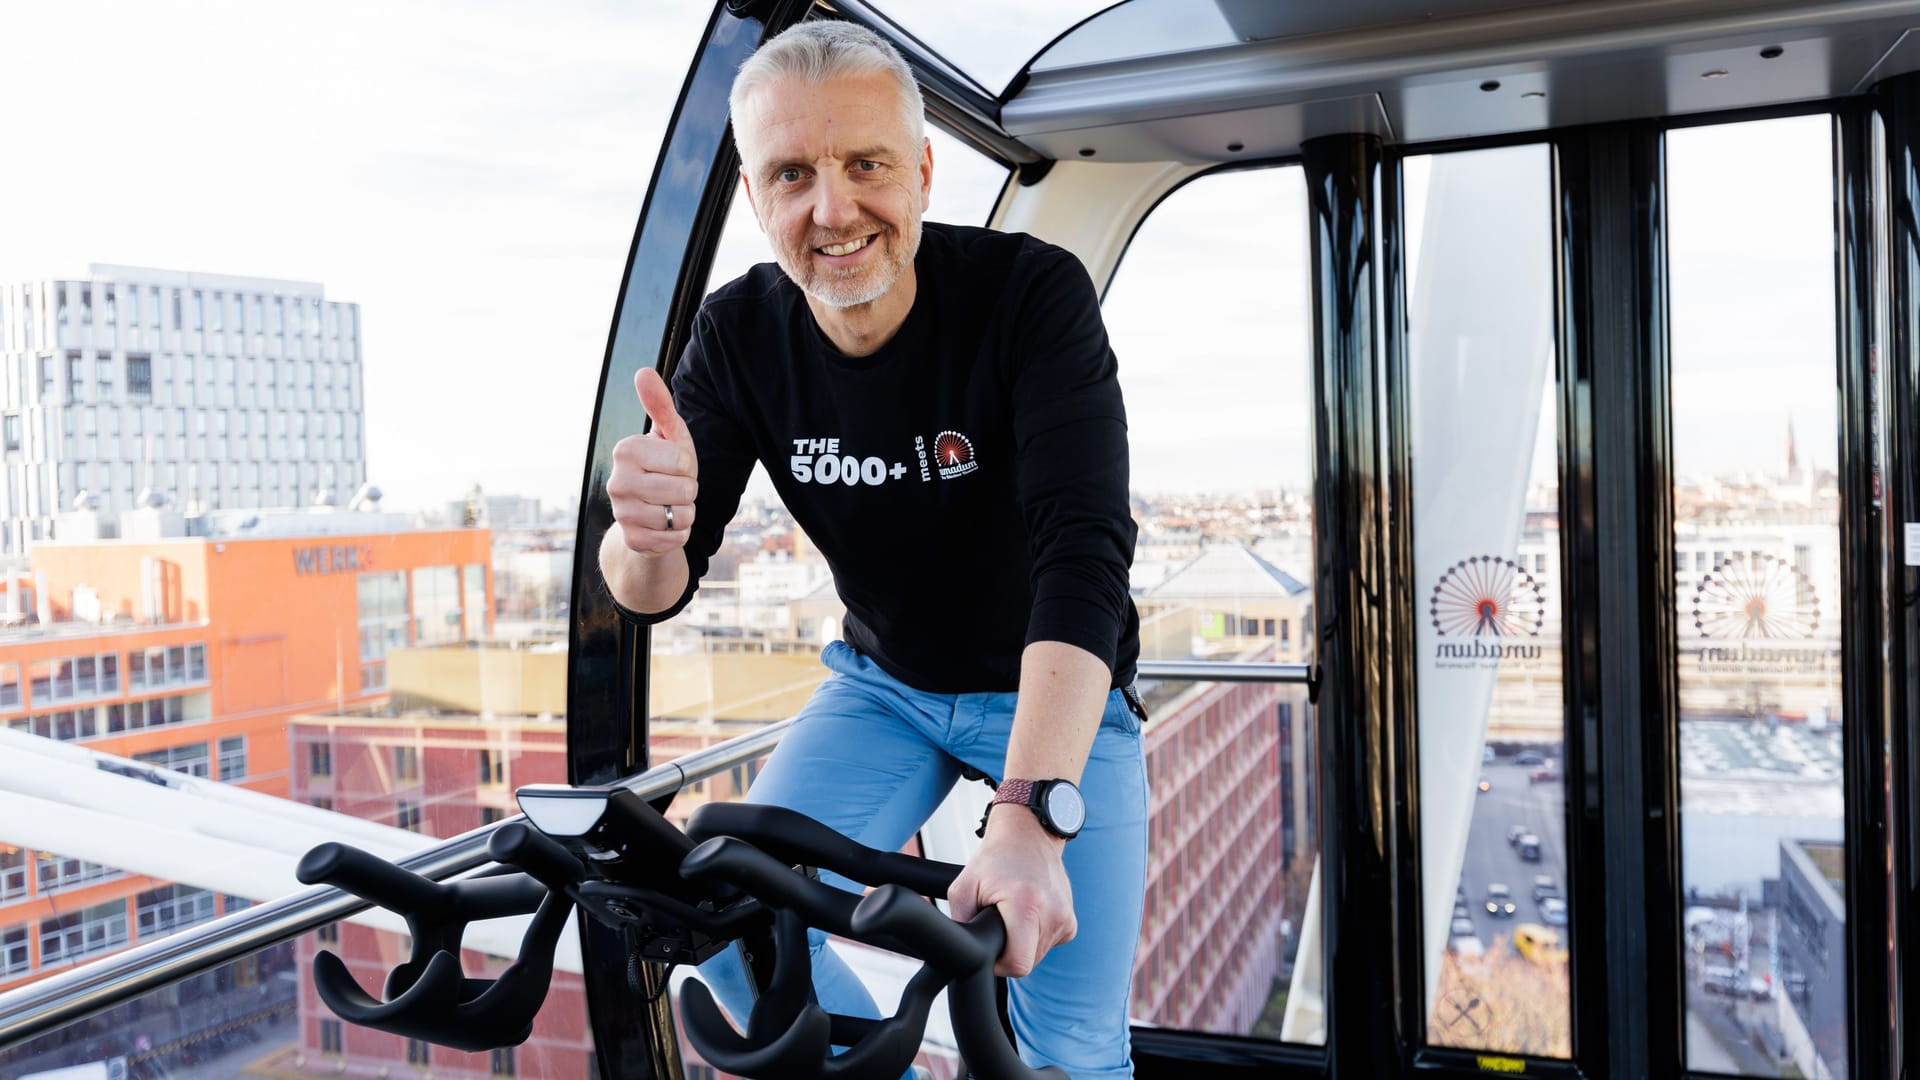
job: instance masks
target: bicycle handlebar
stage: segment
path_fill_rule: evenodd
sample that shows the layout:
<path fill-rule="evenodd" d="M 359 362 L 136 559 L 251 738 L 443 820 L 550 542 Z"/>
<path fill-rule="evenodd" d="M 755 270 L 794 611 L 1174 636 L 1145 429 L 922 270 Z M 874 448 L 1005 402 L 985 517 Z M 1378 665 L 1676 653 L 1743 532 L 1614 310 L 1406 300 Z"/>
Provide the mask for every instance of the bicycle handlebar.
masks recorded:
<path fill-rule="evenodd" d="M 920 896 L 944 897 L 962 866 L 867 847 L 798 812 L 761 804 L 715 803 L 697 809 L 688 824 L 688 834 L 704 841 L 681 862 L 682 874 L 694 880 L 718 880 L 737 886 L 778 910 L 797 912 L 808 925 L 921 960 L 924 967 L 909 981 L 896 1016 L 880 1021 L 839 1056 L 831 1056 L 817 1006 L 802 1005 L 784 1025 L 770 1018 L 755 1024 L 764 1008 L 793 1009 L 791 988 L 756 1002 L 743 1040 L 727 1025 L 704 988 L 682 990 L 682 1006 L 688 1038 L 712 1065 L 741 1075 L 898 1077 L 912 1062 L 934 997 L 949 986 L 949 1006 L 960 1053 L 981 1080 L 1067 1080 L 1061 1069 L 1033 1069 L 1019 1060 L 999 1022 L 992 968 L 1006 938 L 999 912 L 990 908 L 962 926 Z M 862 898 L 793 872 L 784 862 L 830 870 L 878 889 Z M 755 1030 L 779 1032 L 763 1044 L 754 1039 Z"/>
<path fill-rule="evenodd" d="M 829 869 L 869 886 L 887 883 L 903 885 L 924 896 L 946 899 L 948 886 L 963 868 L 959 865 L 867 847 L 805 815 L 776 806 L 736 802 L 703 804 L 690 816 L 686 834 L 697 842 L 719 837 L 735 837 L 786 863 Z"/>
<path fill-rule="evenodd" d="M 1059 1068 L 1034 1069 L 1020 1061 L 998 1016 L 992 967 L 1006 937 L 998 912 L 988 908 L 967 925 L 956 923 L 923 897 L 944 897 L 961 866 L 866 847 L 806 816 L 773 806 L 727 803 L 701 806 L 682 834 L 641 798 L 623 788 L 536 788 L 518 793 L 529 824 L 513 823 L 493 833 L 488 854 L 522 872 L 441 885 L 344 844 L 323 844 L 308 853 L 297 870 L 302 882 L 334 884 L 405 916 L 413 936 L 411 956 L 389 974 L 380 1000 L 360 989 L 337 956 L 323 950 L 315 959 L 315 985 L 327 1005 L 349 1022 L 474 1052 L 524 1042 L 550 982 L 554 946 L 572 904 L 640 940 L 638 955 L 671 962 L 698 962 L 771 924 L 774 971 L 739 1032 L 727 1021 L 704 984 L 692 980 L 682 989 L 680 1009 L 688 1038 L 710 1063 L 727 1072 L 769 1080 L 806 1077 L 892 1080 L 905 1072 L 918 1052 L 935 997 L 946 988 L 959 1052 L 979 1080 L 1067 1080 Z M 918 959 L 923 965 L 906 984 L 896 1015 L 878 1021 L 829 1014 L 812 1002 L 808 926 Z M 495 980 L 465 978 L 459 967 L 460 940 L 469 921 L 534 912 L 518 960 Z M 824 884 L 806 868 L 829 870 L 876 889 L 864 897 Z"/>

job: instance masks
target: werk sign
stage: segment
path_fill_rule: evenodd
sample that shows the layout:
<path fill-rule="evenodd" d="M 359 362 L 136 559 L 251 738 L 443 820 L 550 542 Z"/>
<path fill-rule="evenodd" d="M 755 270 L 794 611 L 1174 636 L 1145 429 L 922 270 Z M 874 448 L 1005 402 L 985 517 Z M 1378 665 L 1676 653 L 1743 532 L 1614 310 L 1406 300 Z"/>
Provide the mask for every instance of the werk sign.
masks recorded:
<path fill-rule="evenodd" d="M 1697 648 L 1702 672 L 1731 674 L 1804 673 L 1819 671 L 1836 650 L 1812 644 L 1821 620 L 1819 597 L 1810 579 L 1798 568 L 1780 558 L 1762 552 L 1735 552 L 1720 560 L 1699 582 L 1692 597 L 1691 622 L 1698 636 L 1710 643 Z"/>
<path fill-rule="evenodd" d="M 1544 587 L 1512 557 L 1481 555 L 1458 561 L 1441 576 L 1430 597 L 1429 615 L 1434 629 L 1442 640 L 1436 643 L 1434 660 L 1436 668 L 1496 668 L 1504 661 L 1530 666 L 1542 660 L 1543 648 L 1537 641 L 1543 628 L 1546 609 Z"/>
<path fill-rule="evenodd" d="M 905 464 L 874 456 L 863 457 L 841 452 L 841 440 L 837 438 L 795 438 L 789 464 L 792 475 L 800 483 L 834 484 L 876 486 L 905 477 L 909 470 Z M 948 429 L 935 437 L 933 445 L 933 462 L 941 479 L 953 479 L 978 470 L 973 446 L 968 437 Z M 927 445 L 923 437 L 915 435 L 914 444 L 920 481 L 929 482 L 932 478 Z"/>
<path fill-rule="evenodd" d="M 313 546 L 293 550 L 297 575 L 306 575 L 360 572 L 374 569 L 374 549 L 370 546 L 357 547 L 337 546 Z"/>

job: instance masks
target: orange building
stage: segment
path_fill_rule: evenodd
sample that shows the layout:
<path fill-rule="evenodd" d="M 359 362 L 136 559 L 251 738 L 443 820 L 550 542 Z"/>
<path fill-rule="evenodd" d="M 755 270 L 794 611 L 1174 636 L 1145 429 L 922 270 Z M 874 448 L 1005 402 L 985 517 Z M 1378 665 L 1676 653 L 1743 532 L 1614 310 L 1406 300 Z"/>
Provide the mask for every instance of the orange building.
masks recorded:
<path fill-rule="evenodd" d="M 490 631 L 489 532 L 479 529 L 416 532 L 380 531 L 400 524 L 395 515 L 297 511 L 269 518 L 270 537 L 203 537 L 37 544 L 30 555 L 35 606 L 52 620 L 0 629 L 0 725 L 283 797 L 290 795 L 288 721 L 295 716 L 384 700 L 387 649 L 480 637 Z M 0 821 L 0 990 L 216 916 L 247 901 L 18 846 Z"/>

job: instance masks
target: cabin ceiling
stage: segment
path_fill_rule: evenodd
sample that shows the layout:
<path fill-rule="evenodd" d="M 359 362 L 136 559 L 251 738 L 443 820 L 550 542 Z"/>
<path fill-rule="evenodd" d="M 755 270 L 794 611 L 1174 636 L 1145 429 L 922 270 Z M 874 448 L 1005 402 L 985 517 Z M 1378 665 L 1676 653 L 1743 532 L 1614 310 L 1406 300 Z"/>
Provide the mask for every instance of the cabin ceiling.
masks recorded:
<path fill-rule="evenodd" d="M 1037 56 L 1000 113 L 1005 131 L 1048 157 L 1070 160 L 1220 162 L 1296 154 L 1304 139 L 1360 131 L 1400 144 L 1501 135 L 1581 124 L 1809 102 L 1861 93 L 1883 78 L 1920 69 L 1920 1 L 1795 4 L 1717 0 L 1613 0 L 1606 2 L 1495 4 L 1453 0 L 1345 0 L 1339 3 L 1276 3 L 1269 0 L 1130 0 L 1088 20 Z"/>

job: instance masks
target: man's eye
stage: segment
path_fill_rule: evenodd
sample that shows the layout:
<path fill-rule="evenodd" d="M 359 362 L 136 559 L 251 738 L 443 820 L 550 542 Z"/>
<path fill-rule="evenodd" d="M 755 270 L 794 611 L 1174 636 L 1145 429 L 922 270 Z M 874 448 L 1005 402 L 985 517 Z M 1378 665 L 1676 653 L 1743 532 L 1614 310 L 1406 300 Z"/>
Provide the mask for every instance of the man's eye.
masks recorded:
<path fill-rule="evenodd" d="M 866 172 L 872 172 L 880 170 L 883 166 L 878 162 L 870 160 L 861 160 L 856 163 L 856 167 L 859 171 Z"/>
<path fill-rule="evenodd" d="M 779 182 L 786 183 L 792 183 L 798 181 L 801 176 L 801 171 L 796 168 L 786 168 L 781 170 L 776 174 L 776 178 Z"/>

